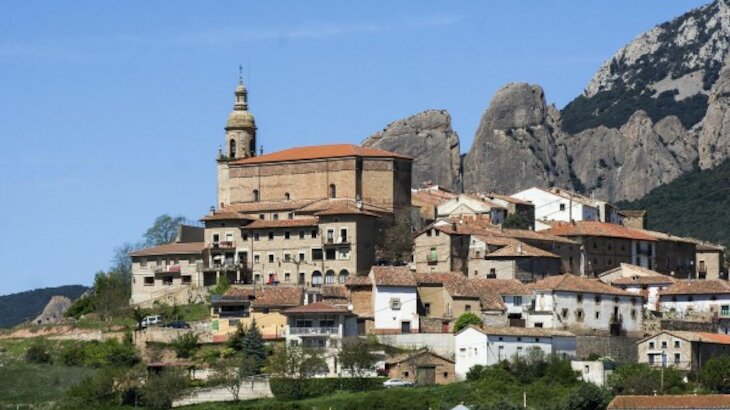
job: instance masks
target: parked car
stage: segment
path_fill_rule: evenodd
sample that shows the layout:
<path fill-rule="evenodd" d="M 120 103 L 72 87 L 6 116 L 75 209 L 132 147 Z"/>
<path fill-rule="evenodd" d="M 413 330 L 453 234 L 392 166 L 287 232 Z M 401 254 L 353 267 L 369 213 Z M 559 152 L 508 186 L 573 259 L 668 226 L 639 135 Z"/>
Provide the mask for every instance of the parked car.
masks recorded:
<path fill-rule="evenodd" d="M 162 317 L 159 315 L 155 315 L 151 316 L 147 316 L 142 320 L 141 324 L 142 328 L 146 328 L 149 326 L 156 325 L 160 325 L 162 322 Z"/>
<path fill-rule="evenodd" d="M 389 379 L 383 383 L 384 388 L 399 387 L 413 387 L 414 383 L 406 380 L 398 379 Z"/>
<path fill-rule="evenodd" d="M 166 324 L 163 326 L 166 327 L 178 329 L 188 329 L 191 327 L 187 322 L 180 320 L 176 320 L 178 321 L 173 321 Z"/>

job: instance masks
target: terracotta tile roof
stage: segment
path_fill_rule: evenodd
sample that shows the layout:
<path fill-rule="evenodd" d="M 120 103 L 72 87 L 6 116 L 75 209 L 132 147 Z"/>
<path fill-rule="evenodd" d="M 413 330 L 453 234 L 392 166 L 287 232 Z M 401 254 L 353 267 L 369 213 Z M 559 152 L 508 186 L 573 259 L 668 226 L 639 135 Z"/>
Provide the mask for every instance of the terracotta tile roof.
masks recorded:
<path fill-rule="evenodd" d="M 488 193 L 486 194 L 476 194 L 478 195 L 493 199 L 498 199 L 515 204 L 522 205 L 533 205 L 532 202 L 520 199 L 510 196 L 501 194 L 493 193 Z"/>
<path fill-rule="evenodd" d="M 283 314 L 295 314 L 318 313 L 343 313 L 347 314 L 350 313 L 346 307 L 336 306 L 323 302 L 317 302 L 299 306 L 284 311 Z"/>
<path fill-rule="evenodd" d="M 703 294 L 730 294 L 730 285 L 728 282 L 721 280 L 676 280 L 669 288 L 660 291 L 660 295 L 680 295 Z"/>
<path fill-rule="evenodd" d="M 461 220 L 453 219 L 441 221 L 423 229 L 421 233 L 428 229 L 436 229 L 447 234 L 479 235 L 484 236 L 497 236 L 522 240 L 530 240 L 548 242 L 555 242 L 565 244 L 577 244 L 576 241 L 544 231 L 537 231 L 514 229 L 504 229 L 489 223 L 486 218 L 470 218 Z"/>
<path fill-rule="evenodd" d="M 632 228 L 647 234 L 654 237 L 655 239 L 660 240 L 677 242 L 681 242 L 691 244 L 695 244 L 696 240 L 689 238 L 674 235 L 667 233 L 637 228 Z"/>
<path fill-rule="evenodd" d="M 277 211 L 294 210 L 305 206 L 315 201 L 317 199 L 303 199 L 286 201 L 282 199 L 281 201 L 270 201 L 244 202 L 232 203 L 219 210 L 222 211 L 226 211 L 242 213 L 252 213 L 264 211 Z"/>
<path fill-rule="evenodd" d="M 645 396 L 616 396 L 610 403 L 607 408 L 611 410 L 629 410 L 650 409 L 657 410 L 664 409 L 668 410 L 677 409 L 730 409 L 730 395 L 711 394 L 709 395 L 669 395 L 655 396 L 651 395 Z"/>
<path fill-rule="evenodd" d="M 617 285 L 653 285 L 672 284 L 674 281 L 674 279 L 668 276 L 664 275 L 659 275 L 655 276 L 646 276 L 624 277 L 612 280 L 610 284 Z"/>
<path fill-rule="evenodd" d="M 335 207 L 339 208 L 344 207 L 351 207 L 356 209 L 356 201 L 351 198 L 329 198 L 325 199 L 314 201 L 296 210 L 298 213 L 315 214 L 319 212 L 325 211 Z M 363 201 L 361 210 L 378 214 L 392 214 L 392 211 Z"/>
<path fill-rule="evenodd" d="M 414 273 L 406 267 L 384 266 L 373 266 L 371 269 L 371 275 L 376 286 L 412 287 L 417 285 Z"/>
<path fill-rule="evenodd" d="M 521 242 L 517 242 L 519 243 L 507 245 L 493 252 L 489 253 L 484 257 L 488 259 L 495 258 L 508 258 L 531 257 L 556 258 L 560 260 L 559 256 L 554 254 Z"/>
<path fill-rule="evenodd" d="M 597 279 L 591 279 L 582 277 L 568 273 L 549 277 L 525 286 L 535 291 L 562 291 L 582 293 L 606 294 L 610 295 L 627 296 L 637 297 L 637 295 L 609 285 Z"/>
<path fill-rule="evenodd" d="M 323 298 L 343 299 L 347 299 L 347 291 L 345 285 L 325 285 L 320 288 L 320 293 Z"/>
<path fill-rule="evenodd" d="M 379 215 L 373 212 L 368 211 L 363 209 L 358 209 L 354 204 L 344 203 L 337 203 L 339 204 L 334 204 L 328 208 L 321 211 L 316 212 L 313 214 L 317 216 L 336 215 L 359 215 L 375 217 L 379 217 Z"/>
<path fill-rule="evenodd" d="M 298 227 L 309 227 L 318 225 L 318 218 L 298 218 L 294 219 L 272 220 L 262 220 L 258 219 L 245 226 L 244 229 L 254 229 L 275 228 Z"/>
<path fill-rule="evenodd" d="M 730 345 L 730 335 L 718 334 L 719 333 L 699 332 L 681 331 L 669 330 L 665 330 L 644 338 L 636 343 L 640 343 L 655 337 L 660 334 L 669 334 L 687 341 L 694 342 L 712 343 L 717 344 Z"/>
<path fill-rule="evenodd" d="M 290 306 L 299 306 L 302 302 L 303 290 L 295 286 L 271 286 L 258 289 L 254 292 L 252 287 L 233 286 L 226 291 L 221 297 L 221 303 L 245 300 L 251 300 L 252 306 L 257 307 Z"/>
<path fill-rule="evenodd" d="M 415 273 L 414 276 L 418 285 L 433 284 L 442 284 L 449 280 L 453 278 L 464 278 L 464 275 L 460 272 L 444 272 L 442 273 Z"/>
<path fill-rule="evenodd" d="M 530 328 L 518 327 L 484 326 L 480 327 L 474 326 L 468 326 L 487 335 L 512 336 L 537 337 L 553 337 L 555 336 L 570 337 L 576 336 L 571 332 L 545 328 Z M 462 332 L 461 331 L 457 333 L 457 335 Z"/>
<path fill-rule="evenodd" d="M 436 206 L 451 199 L 457 195 L 440 191 L 426 190 L 416 190 L 411 192 L 411 201 L 413 205 L 420 206 Z"/>
<path fill-rule="evenodd" d="M 518 239 L 525 240 L 534 240 L 541 241 L 556 242 L 566 244 L 578 244 L 575 241 L 556 235 L 543 231 L 535 231 L 515 229 L 503 229 L 501 232 L 503 235 Z"/>
<path fill-rule="evenodd" d="M 551 227 L 547 232 L 554 235 L 561 236 L 567 236 L 610 237 L 636 240 L 656 242 L 656 238 L 641 230 L 620 225 L 596 221 L 577 221 L 573 223 L 567 222 L 550 222 Z"/>
<path fill-rule="evenodd" d="M 254 157 L 233 161 L 232 164 L 252 164 L 278 162 L 308 160 L 329 158 L 352 157 L 367 157 L 386 158 L 413 159 L 407 156 L 379 149 L 365 147 L 349 144 L 336 144 L 332 145 L 326 145 L 297 147 Z"/>
<path fill-rule="evenodd" d="M 468 279 L 462 276 L 453 275 L 442 283 L 447 292 L 454 298 L 462 298 L 479 299 L 482 310 L 505 310 L 506 306 L 503 302 L 502 297 L 508 295 L 529 295 L 533 292 L 518 280 L 508 279 Z"/>
<path fill-rule="evenodd" d="M 242 214 L 238 212 L 230 211 L 223 209 L 224 210 L 219 210 L 215 212 L 211 215 L 207 215 L 202 218 L 201 217 L 201 221 L 209 221 L 232 220 L 250 220 L 254 219 L 251 216 Z"/>
<path fill-rule="evenodd" d="M 130 252 L 129 255 L 134 257 L 141 256 L 153 256 L 170 255 L 193 254 L 201 254 L 206 247 L 205 242 L 183 242 L 181 243 L 173 243 L 152 247 Z"/>
<path fill-rule="evenodd" d="M 352 276 L 348 277 L 347 282 L 346 280 L 345 286 L 349 287 L 362 286 L 370 286 L 372 285 L 372 281 L 370 277 L 368 276 L 359 275 L 357 276 Z"/>
<path fill-rule="evenodd" d="M 426 355 L 432 356 L 451 363 L 455 361 L 435 353 L 428 350 L 423 350 L 418 352 L 401 354 L 388 358 L 385 362 L 391 365 L 401 363 L 407 360 L 409 360 Z"/>

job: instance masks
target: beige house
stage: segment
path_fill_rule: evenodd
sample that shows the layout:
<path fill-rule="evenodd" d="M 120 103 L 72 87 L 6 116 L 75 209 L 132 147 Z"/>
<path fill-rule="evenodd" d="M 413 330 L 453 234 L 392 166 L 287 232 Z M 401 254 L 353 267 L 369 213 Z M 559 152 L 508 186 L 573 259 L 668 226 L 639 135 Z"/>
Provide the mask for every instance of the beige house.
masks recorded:
<path fill-rule="evenodd" d="M 562 273 L 561 266 L 561 258 L 557 255 L 527 244 L 513 238 L 490 235 L 472 235 L 469 252 L 468 267 L 468 277 L 475 278 L 517 279 L 526 282 L 531 282 L 548 276 Z"/>
<path fill-rule="evenodd" d="M 725 264 L 725 248 L 719 245 L 698 241 L 696 244 L 695 269 L 695 277 L 699 279 L 707 279 L 712 280 L 719 279 L 728 280 L 727 270 Z"/>
<path fill-rule="evenodd" d="M 637 342 L 638 356 L 638 363 L 646 363 L 654 367 L 671 366 L 681 370 L 695 372 L 700 370 L 705 362 L 714 356 L 725 354 L 730 354 L 730 336 L 713 333 L 709 333 L 665 330 Z"/>
<path fill-rule="evenodd" d="M 419 386 L 438 384 L 448 384 L 455 381 L 454 361 L 445 357 L 436 354 L 427 350 L 420 351 L 398 355 L 390 358 L 385 361 L 385 369 L 389 378 L 394 379 L 406 380 L 415 383 Z"/>

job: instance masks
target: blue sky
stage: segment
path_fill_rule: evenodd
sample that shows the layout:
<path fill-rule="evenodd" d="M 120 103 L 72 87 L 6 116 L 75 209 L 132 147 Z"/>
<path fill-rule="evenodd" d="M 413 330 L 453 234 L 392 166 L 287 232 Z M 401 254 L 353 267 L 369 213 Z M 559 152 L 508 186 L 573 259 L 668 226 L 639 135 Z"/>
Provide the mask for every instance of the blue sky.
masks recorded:
<path fill-rule="evenodd" d="M 164 1 L 0 2 L 0 279 L 0 295 L 38 287 L 91 282 L 94 271 L 107 268 L 115 245 L 138 239 L 158 214 L 170 213 L 198 219 L 215 201 L 215 154 L 223 139 L 223 125 L 232 105 L 238 65 L 243 64 L 251 105 L 259 130 L 259 140 L 267 152 L 292 146 L 340 142 L 356 143 L 395 120 L 428 109 L 448 109 L 465 151 L 469 150 L 480 116 L 497 88 L 509 82 L 528 82 L 543 85 L 549 101 L 561 107 L 580 93 L 600 64 L 641 32 L 702 4 L 706 1 L 628 0 L 596 1 L 509 1 L 314 2 Z"/>

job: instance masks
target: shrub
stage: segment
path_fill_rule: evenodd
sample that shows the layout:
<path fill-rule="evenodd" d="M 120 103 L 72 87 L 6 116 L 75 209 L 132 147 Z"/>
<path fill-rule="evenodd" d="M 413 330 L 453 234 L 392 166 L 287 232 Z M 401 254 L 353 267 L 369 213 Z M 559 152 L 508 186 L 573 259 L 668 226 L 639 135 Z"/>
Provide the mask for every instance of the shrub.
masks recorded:
<path fill-rule="evenodd" d="M 51 360 L 51 355 L 47 343 L 41 339 L 37 339 L 28 348 L 25 353 L 25 359 L 27 362 L 40 364 L 45 363 L 49 363 Z"/>
<path fill-rule="evenodd" d="M 556 410 L 605 410 L 612 397 L 609 392 L 591 383 L 581 383 L 580 386 L 572 390 L 568 396 L 561 401 Z"/>
<path fill-rule="evenodd" d="M 465 328 L 471 325 L 479 326 L 483 324 L 483 321 L 475 313 L 471 312 L 466 312 L 459 316 L 459 317 L 456 321 L 453 328 L 454 334 Z"/>
<path fill-rule="evenodd" d="M 718 393 L 730 393 L 730 356 L 725 355 L 721 355 L 712 358 L 707 361 L 701 369 L 699 375 L 699 380 L 705 388 Z"/>
<path fill-rule="evenodd" d="M 96 341 L 88 342 L 75 342 L 67 344 L 61 348 L 58 358 L 63 365 L 72 366 L 100 367 L 113 366 L 129 367 L 139 362 L 139 358 L 133 345 L 126 343 L 121 343 L 114 339 L 109 339 L 103 342 Z"/>
<path fill-rule="evenodd" d="M 199 341 L 199 336 L 194 333 L 183 333 L 174 339 L 170 344 L 174 351 L 175 351 L 178 358 L 188 358 L 192 356 L 194 352 L 198 349 Z"/>
<path fill-rule="evenodd" d="M 146 407 L 154 409 L 167 409 L 171 407 L 174 400 L 183 396 L 185 390 L 189 385 L 189 380 L 185 372 L 180 369 L 165 369 L 159 373 L 151 375 L 144 384 L 141 389 L 142 399 Z"/>
<path fill-rule="evenodd" d="M 270 385 L 273 396 L 280 400 L 297 400 L 305 398 L 324 396 L 339 391 L 365 391 L 381 389 L 386 378 L 382 377 L 376 377 L 372 378 L 314 378 L 303 380 L 298 380 L 287 378 L 274 378 L 270 379 Z"/>

